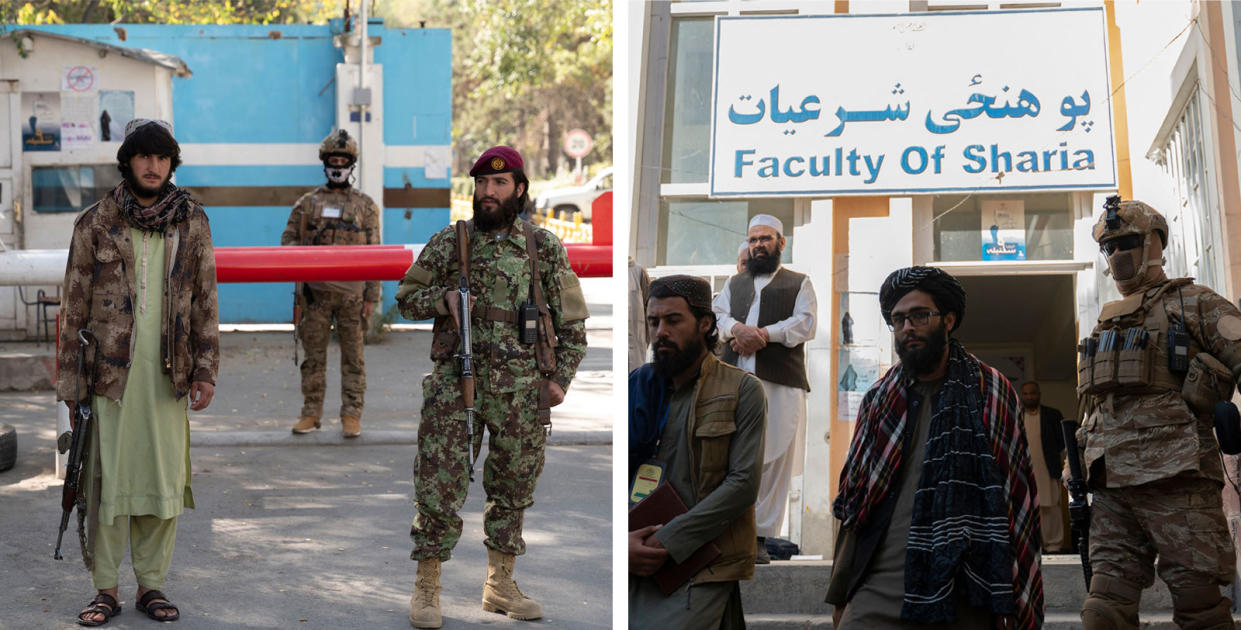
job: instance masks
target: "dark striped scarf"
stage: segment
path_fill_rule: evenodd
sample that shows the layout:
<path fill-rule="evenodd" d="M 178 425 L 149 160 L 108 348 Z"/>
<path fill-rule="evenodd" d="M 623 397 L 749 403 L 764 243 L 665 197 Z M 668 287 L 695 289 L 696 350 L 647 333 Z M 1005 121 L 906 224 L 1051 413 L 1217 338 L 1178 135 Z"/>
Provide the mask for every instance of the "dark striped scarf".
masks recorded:
<path fill-rule="evenodd" d="M 1043 597 L 1039 555 L 1040 529 L 1037 500 L 1025 435 L 1020 425 L 1019 396 L 1003 374 L 976 359 L 954 339 L 950 341 L 946 380 L 933 403 L 924 463 L 917 488 L 906 551 L 905 590 L 901 618 L 928 623 L 953 622 L 958 594 L 971 605 L 999 615 L 1013 615 L 1022 630 L 1042 627 Z M 845 527 L 865 526 L 877 506 L 888 495 L 893 477 L 900 468 L 907 432 L 913 429 L 908 413 L 907 393 L 915 381 L 898 363 L 864 397 L 833 510 Z"/>
<path fill-rule="evenodd" d="M 191 206 L 189 193 L 169 182 L 164 185 L 156 202 L 148 207 L 141 206 L 131 192 L 127 183 L 123 181 L 113 191 L 113 197 L 120 207 L 122 216 L 131 227 L 148 232 L 163 232 L 167 227 L 181 222 L 187 217 Z"/>

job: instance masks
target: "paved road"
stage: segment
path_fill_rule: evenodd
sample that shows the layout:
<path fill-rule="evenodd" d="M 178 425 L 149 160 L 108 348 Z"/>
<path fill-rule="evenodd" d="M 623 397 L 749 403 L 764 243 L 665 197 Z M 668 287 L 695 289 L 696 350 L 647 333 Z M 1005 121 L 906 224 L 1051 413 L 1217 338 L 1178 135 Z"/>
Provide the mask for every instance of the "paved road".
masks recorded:
<path fill-rule="evenodd" d="M 222 367 L 215 400 L 207 412 L 191 413 L 193 487 L 198 508 L 183 513 L 172 567 L 165 590 L 183 612 L 176 628 L 406 628 L 415 564 L 409 560 L 408 528 L 413 515 L 411 472 L 423 375 L 429 371 L 426 330 L 392 332 L 383 343 L 367 346 L 368 392 L 361 439 L 342 440 L 334 413 L 339 403 L 338 350 L 332 346 L 324 430 L 308 436 L 291 436 L 288 431 L 300 408 L 300 393 L 289 334 L 236 332 L 222 336 Z M 525 534 L 529 552 L 518 560 L 516 577 L 522 589 L 543 604 L 547 628 L 602 628 L 611 627 L 611 544 L 612 392 L 610 307 L 602 297 L 607 288 L 598 282 L 586 291 L 591 310 L 590 349 L 564 404 L 553 412 L 555 427 L 534 506 L 526 513 Z M 75 628 L 74 615 L 93 596 L 89 576 L 81 565 L 73 525 L 65 537 L 65 561 L 51 560 L 59 512 L 60 484 L 53 469 L 55 400 L 52 392 L 0 393 L 0 421 L 18 428 L 18 466 L 0 475 L 0 629 Z M 477 481 L 462 512 L 466 531 L 443 575 L 445 628 L 537 626 L 480 610 L 479 603 L 486 562 L 481 519 L 483 492 Z M 152 628 L 151 622 L 133 608 L 134 582 L 127 560 L 121 569 L 122 614 L 107 627 Z"/>

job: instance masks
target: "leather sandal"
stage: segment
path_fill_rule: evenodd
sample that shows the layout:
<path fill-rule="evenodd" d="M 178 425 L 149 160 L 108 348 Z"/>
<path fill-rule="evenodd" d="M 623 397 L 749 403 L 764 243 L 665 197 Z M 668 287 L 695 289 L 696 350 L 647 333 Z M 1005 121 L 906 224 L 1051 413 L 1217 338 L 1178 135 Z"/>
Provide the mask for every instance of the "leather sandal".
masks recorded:
<path fill-rule="evenodd" d="M 162 622 L 171 622 L 179 619 L 179 609 L 168 600 L 168 599 L 160 590 L 148 590 L 136 603 L 136 608 L 147 615 L 150 619 Z M 160 610 L 172 610 L 174 613 L 166 616 L 161 616 L 154 614 Z"/>
<path fill-rule="evenodd" d="M 104 625 L 113 617 L 121 613 L 122 609 L 117 600 L 112 596 L 106 593 L 98 593 L 88 606 L 79 613 L 77 622 L 79 625 L 92 627 Z M 105 619 L 99 620 L 87 619 L 86 616 L 96 614 L 103 614 Z"/>

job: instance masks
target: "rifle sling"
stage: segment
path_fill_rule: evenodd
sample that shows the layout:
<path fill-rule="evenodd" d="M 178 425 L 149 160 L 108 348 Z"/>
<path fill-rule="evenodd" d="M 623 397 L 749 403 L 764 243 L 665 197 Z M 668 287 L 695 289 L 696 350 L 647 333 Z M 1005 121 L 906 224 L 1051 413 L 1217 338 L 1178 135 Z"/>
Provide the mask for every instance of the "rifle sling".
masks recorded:
<path fill-rule="evenodd" d="M 532 288 L 534 296 L 534 301 L 541 315 L 551 316 L 542 288 L 542 283 L 541 276 L 537 264 L 538 260 L 534 233 L 530 222 L 522 221 L 526 245 L 532 276 Z"/>
<path fill-rule="evenodd" d="M 546 321 L 550 321 L 550 312 L 543 292 L 541 275 L 538 268 L 538 259 L 534 232 L 531 223 L 522 220 L 523 231 L 532 275 L 532 290 L 535 304 L 541 317 L 547 317 Z M 541 379 L 537 382 L 538 390 L 537 416 L 541 424 L 548 427 L 549 433 L 551 428 L 550 409 L 550 392 L 549 388 L 552 371 L 541 371 Z M 554 331 L 549 330 L 545 332 L 550 336 L 554 336 Z"/>

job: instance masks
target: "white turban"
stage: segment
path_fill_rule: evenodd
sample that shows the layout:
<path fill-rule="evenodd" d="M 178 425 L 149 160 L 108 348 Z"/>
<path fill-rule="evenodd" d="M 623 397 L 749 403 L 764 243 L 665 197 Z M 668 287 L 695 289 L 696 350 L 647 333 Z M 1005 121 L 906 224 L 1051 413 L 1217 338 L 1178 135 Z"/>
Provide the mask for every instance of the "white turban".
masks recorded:
<path fill-rule="evenodd" d="M 783 225 L 780 219 L 768 214 L 757 214 L 749 221 L 748 230 L 760 225 L 770 227 L 776 230 L 778 234 L 783 235 Z"/>
<path fill-rule="evenodd" d="M 741 242 L 737 252 L 738 256 L 739 255 L 744 252 L 748 251 L 749 247 L 748 240 Z"/>

